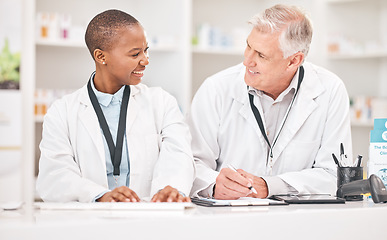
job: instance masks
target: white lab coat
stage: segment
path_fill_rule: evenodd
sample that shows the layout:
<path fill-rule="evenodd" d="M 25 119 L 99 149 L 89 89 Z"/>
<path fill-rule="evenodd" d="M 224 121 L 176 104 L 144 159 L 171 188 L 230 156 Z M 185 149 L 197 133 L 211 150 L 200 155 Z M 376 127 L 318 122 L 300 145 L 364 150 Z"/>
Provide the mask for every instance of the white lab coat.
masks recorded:
<path fill-rule="evenodd" d="M 326 193 L 335 194 L 336 188 L 336 166 L 330 154 L 334 153 L 338 156 L 341 142 L 344 144 L 348 157 L 352 158 L 352 148 L 349 112 L 349 99 L 344 84 L 337 76 L 326 70 L 309 63 L 304 63 L 305 75 L 298 94 L 278 140 L 273 149 L 273 164 L 272 168 L 267 163 L 268 147 L 249 105 L 247 86 L 244 81 L 245 67 L 241 64 L 227 69 L 208 78 L 202 85 L 193 99 L 191 110 L 187 117 L 192 136 L 192 146 L 197 174 L 191 194 L 196 195 L 201 191 L 201 195 L 207 196 L 212 194 L 212 187 L 215 182 L 219 170 L 229 164 L 258 176 L 277 176 L 301 193 Z M 262 114 L 262 108 L 259 98 L 255 97 L 255 104 Z"/>
<path fill-rule="evenodd" d="M 40 145 L 41 154 L 39 166 L 39 175 L 37 181 L 37 191 L 44 201 L 66 202 L 71 201 L 89 202 L 102 192 L 108 190 L 108 187 L 103 137 L 98 120 L 88 95 L 86 84 L 83 88 L 55 102 L 49 110 L 44 119 L 42 141 Z M 159 190 L 169 185 L 188 195 L 191 189 L 195 170 L 190 144 L 191 138 L 188 127 L 183 121 L 183 117 L 174 98 L 160 88 L 149 88 L 142 84 L 131 86 L 131 93 L 128 107 L 126 127 L 126 133 L 130 163 L 130 187 L 141 198 L 147 198 L 152 196 Z"/>

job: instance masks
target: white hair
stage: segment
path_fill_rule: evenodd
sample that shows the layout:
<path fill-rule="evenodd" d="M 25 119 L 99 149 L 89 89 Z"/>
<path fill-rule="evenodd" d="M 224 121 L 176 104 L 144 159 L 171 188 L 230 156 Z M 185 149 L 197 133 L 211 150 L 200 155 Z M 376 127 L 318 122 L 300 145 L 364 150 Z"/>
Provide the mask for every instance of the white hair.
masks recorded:
<path fill-rule="evenodd" d="M 281 32 L 279 39 L 279 46 L 283 53 L 283 57 L 286 58 L 298 52 L 302 52 L 306 56 L 307 56 L 312 38 L 313 30 L 311 21 L 302 10 L 294 6 L 288 6 L 279 4 L 267 9 L 263 12 L 254 16 L 249 22 L 251 24 L 260 31 L 265 33 L 269 32 L 273 33 L 277 32 Z"/>

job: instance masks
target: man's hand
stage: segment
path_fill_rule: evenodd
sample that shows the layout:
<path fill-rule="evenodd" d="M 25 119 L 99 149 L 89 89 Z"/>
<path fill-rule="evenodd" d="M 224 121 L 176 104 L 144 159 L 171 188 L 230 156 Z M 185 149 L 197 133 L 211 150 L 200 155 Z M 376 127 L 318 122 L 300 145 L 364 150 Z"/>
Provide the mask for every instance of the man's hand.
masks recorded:
<path fill-rule="evenodd" d="M 151 200 L 151 202 L 191 202 L 191 201 L 189 197 L 185 197 L 178 192 L 178 190 L 170 186 L 166 186 L 166 187 L 155 194 Z"/>
<path fill-rule="evenodd" d="M 268 187 L 264 179 L 260 177 L 254 176 L 254 175 L 244 171 L 245 170 L 239 169 L 238 168 L 238 173 L 239 173 L 244 177 L 251 180 L 252 184 L 254 188 L 257 192 L 257 194 L 253 193 L 249 194 L 248 197 L 262 198 L 266 198 L 268 195 Z"/>
<path fill-rule="evenodd" d="M 104 194 L 104 195 L 95 201 L 99 202 L 140 202 L 140 200 L 136 193 L 132 190 L 125 186 L 121 186 L 121 187 L 116 188 L 113 190 Z"/>
<path fill-rule="evenodd" d="M 237 199 L 241 197 L 246 197 L 253 192 L 249 189 L 252 185 L 252 180 L 249 179 L 241 174 L 239 171 L 237 172 L 229 168 L 222 168 L 217 178 L 213 196 L 217 199 Z"/>

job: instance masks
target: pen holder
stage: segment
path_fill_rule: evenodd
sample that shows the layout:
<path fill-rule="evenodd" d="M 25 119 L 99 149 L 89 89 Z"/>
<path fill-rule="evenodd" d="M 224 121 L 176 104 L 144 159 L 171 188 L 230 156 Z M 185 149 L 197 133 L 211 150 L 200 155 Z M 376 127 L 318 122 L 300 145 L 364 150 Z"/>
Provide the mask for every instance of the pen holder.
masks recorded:
<path fill-rule="evenodd" d="M 363 179 L 363 167 L 338 167 L 337 170 L 337 188 L 338 188 L 342 185 L 350 182 Z M 359 201 L 363 200 L 363 195 L 352 195 L 350 196 L 345 196 L 346 201 Z"/>

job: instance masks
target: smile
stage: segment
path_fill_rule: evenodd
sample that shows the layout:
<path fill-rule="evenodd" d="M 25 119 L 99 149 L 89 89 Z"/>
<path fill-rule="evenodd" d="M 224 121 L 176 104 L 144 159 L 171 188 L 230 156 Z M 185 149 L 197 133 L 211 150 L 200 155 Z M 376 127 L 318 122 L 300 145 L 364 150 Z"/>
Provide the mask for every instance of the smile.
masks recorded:
<path fill-rule="evenodd" d="M 250 70 L 249 68 L 248 71 L 252 74 L 258 74 L 260 72 L 255 72 Z"/>

